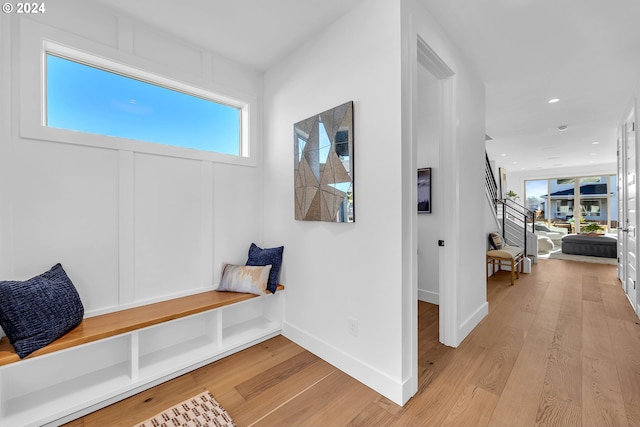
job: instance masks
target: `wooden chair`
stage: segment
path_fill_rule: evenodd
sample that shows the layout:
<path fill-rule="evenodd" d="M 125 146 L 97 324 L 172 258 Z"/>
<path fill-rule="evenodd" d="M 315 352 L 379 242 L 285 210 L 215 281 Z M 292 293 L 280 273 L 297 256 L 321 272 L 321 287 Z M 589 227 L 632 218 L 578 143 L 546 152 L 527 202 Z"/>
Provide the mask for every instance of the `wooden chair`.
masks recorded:
<path fill-rule="evenodd" d="M 494 249 L 487 251 L 486 258 L 486 268 L 487 280 L 489 277 L 489 265 L 492 269 L 491 274 L 495 274 L 496 271 L 500 271 L 502 266 L 509 267 L 511 272 L 511 285 L 515 285 L 515 279 L 518 278 L 520 273 L 524 272 L 524 249 L 519 247 L 506 245 L 502 240 L 498 233 L 490 233 L 489 238 L 491 245 Z"/>

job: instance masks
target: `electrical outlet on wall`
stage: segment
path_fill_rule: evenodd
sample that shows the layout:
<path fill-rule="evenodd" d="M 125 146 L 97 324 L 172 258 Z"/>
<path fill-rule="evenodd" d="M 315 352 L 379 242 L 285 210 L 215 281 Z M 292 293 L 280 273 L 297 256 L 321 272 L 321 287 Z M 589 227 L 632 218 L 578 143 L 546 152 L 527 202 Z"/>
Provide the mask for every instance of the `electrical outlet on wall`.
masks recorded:
<path fill-rule="evenodd" d="M 354 318 L 349 318 L 348 325 L 348 330 L 349 334 L 355 337 L 359 336 L 358 335 L 358 320 Z"/>

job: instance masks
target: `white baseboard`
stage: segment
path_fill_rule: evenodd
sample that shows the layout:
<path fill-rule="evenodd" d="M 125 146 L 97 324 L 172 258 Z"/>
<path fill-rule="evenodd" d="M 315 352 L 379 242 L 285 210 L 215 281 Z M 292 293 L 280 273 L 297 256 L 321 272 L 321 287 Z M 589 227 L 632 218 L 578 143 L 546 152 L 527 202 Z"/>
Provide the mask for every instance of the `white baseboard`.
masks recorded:
<path fill-rule="evenodd" d="M 429 303 L 437 305 L 439 305 L 439 293 L 418 289 L 418 300 Z"/>
<path fill-rule="evenodd" d="M 489 306 L 487 301 L 485 302 L 466 320 L 461 324 L 458 330 L 458 337 L 461 337 L 460 342 L 479 324 L 482 319 L 488 315 Z"/>
<path fill-rule="evenodd" d="M 362 361 L 357 359 L 350 355 L 288 323 L 284 321 L 283 326 L 282 335 L 316 355 L 367 386 L 386 397 L 398 405 L 402 405 L 408 401 L 411 396 L 411 391 L 410 380 L 399 381 L 394 379 L 382 372 Z"/>
<path fill-rule="evenodd" d="M 412 397 L 411 390 L 411 378 L 399 381 L 358 359 L 346 353 L 310 334 L 284 321 L 282 335 L 311 352 L 372 389 L 399 405 L 403 405 Z M 488 303 L 486 301 L 458 328 L 458 337 L 466 337 L 480 322 L 488 313 Z M 434 293 L 425 297 L 433 298 Z"/>

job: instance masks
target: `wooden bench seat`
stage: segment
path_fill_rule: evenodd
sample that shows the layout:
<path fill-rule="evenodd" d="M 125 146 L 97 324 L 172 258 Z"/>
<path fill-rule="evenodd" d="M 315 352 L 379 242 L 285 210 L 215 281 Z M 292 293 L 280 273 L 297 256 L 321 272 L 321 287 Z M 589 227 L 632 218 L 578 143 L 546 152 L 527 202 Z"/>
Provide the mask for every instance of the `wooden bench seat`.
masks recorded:
<path fill-rule="evenodd" d="M 50 344 L 29 355 L 26 359 L 107 338 L 165 322 L 233 304 L 257 297 L 258 295 L 253 294 L 230 292 L 220 292 L 213 290 L 205 292 L 105 314 L 83 319 L 81 324 Z M 21 360 L 5 335 L 0 341 L 0 366 L 7 365 Z M 284 285 L 278 285 L 278 291 L 284 290 Z"/>

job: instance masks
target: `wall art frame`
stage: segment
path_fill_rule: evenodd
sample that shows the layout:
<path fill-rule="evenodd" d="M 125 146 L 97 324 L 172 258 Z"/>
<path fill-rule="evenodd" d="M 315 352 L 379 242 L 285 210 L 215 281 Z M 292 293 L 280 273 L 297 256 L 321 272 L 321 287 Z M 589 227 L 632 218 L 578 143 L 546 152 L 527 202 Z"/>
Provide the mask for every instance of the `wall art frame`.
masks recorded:
<path fill-rule="evenodd" d="M 431 186 L 432 174 L 432 168 L 428 167 L 417 169 L 417 213 L 432 213 L 432 190 Z"/>
<path fill-rule="evenodd" d="M 500 167 L 498 168 L 499 174 L 499 183 L 500 189 L 499 187 L 500 194 L 499 192 L 500 199 L 504 199 L 503 200 L 507 198 L 507 173 L 505 168 Z"/>
<path fill-rule="evenodd" d="M 355 222 L 354 171 L 354 130 L 353 100 L 310 117 L 294 124 L 294 201 L 295 219 L 303 221 L 348 222 Z"/>

